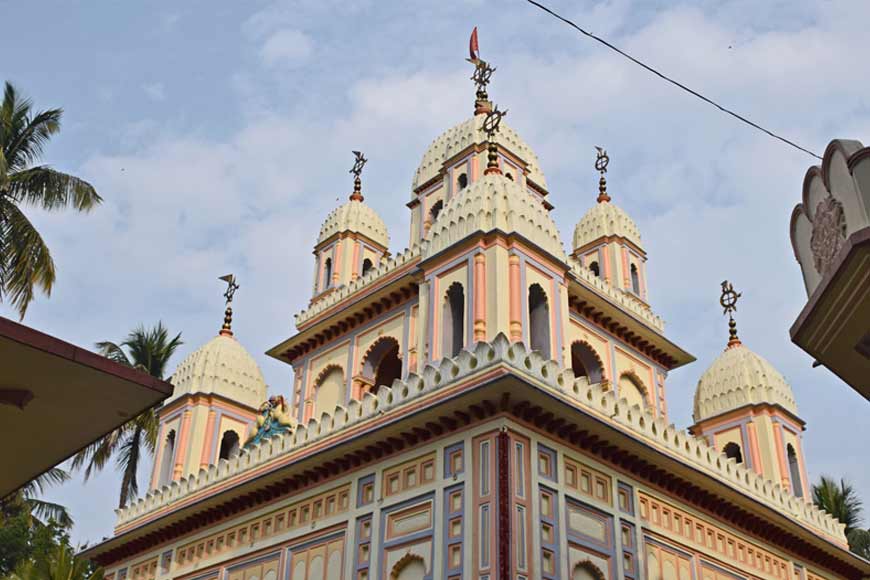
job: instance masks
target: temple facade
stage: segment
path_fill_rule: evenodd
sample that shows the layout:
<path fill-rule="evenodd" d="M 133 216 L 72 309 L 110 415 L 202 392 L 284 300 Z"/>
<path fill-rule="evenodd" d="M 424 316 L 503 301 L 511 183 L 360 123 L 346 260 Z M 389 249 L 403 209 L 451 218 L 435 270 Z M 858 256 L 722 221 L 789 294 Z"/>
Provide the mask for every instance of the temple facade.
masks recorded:
<path fill-rule="evenodd" d="M 161 431 L 149 493 L 118 513 L 115 535 L 85 552 L 104 568 L 107 580 L 189 579 L 194 580 L 544 579 L 719 580 L 742 578 L 797 580 L 861 578 L 870 574 L 870 564 L 849 553 L 842 525 L 810 503 L 802 441 L 805 427 L 789 384 L 767 361 L 743 344 L 733 323 L 722 353 L 697 381 L 693 425 L 684 431 L 668 422 L 667 373 L 695 359 L 666 337 L 663 321 L 652 310 L 646 272 L 650 266 L 639 229 L 606 188 L 607 153 L 598 150 L 599 184 L 589 184 L 590 209 L 578 221 L 568 249 L 554 223 L 546 178 L 534 150 L 509 126 L 486 92 L 492 70 L 472 51 L 477 92 L 472 115 L 433 140 L 414 173 L 408 199 L 410 235 L 406 250 L 391 255 L 388 227 L 366 202 L 361 173 L 366 160 L 357 152 L 352 193 L 326 219 L 314 246 L 312 299 L 296 317 L 296 332 L 267 353 L 293 370 L 293 384 L 278 386 L 270 400 L 260 370 L 226 323 L 218 336 L 182 362 L 172 380 L 177 392 L 160 412 Z"/>

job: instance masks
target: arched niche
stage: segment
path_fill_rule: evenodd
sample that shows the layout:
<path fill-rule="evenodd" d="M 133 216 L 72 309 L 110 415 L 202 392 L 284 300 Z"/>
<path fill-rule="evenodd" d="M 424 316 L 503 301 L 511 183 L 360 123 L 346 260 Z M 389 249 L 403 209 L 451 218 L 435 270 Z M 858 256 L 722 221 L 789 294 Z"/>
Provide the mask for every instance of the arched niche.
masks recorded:
<path fill-rule="evenodd" d="M 224 459 L 228 460 L 234 457 L 238 454 L 240 447 L 240 439 L 238 434 L 232 430 L 227 430 L 222 434 L 220 445 L 218 459 Z"/>
<path fill-rule="evenodd" d="M 648 405 L 647 390 L 641 379 L 632 371 L 621 373 L 618 383 L 618 396 L 620 399 L 625 398 L 630 408 L 636 405 L 643 409 Z"/>
<path fill-rule="evenodd" d="M 379 387 L 384 385 L 391 386 L 394 380 L 402 378 L 402 363 L 398 340 L 390 336 L 382 336 L 367 351 L 362 363 L 362 375 L 373 385 L 372 392 L 376 392 Z"/>
<path fill-rule="evenodd" d="M 465 324 L 465 298 L 464 289 L 461 283 L 455 281 L 444 294 L 442 306 L 442 356 L 456 357 L 464 346 Z"/>
<path fill-rule="evenodd" d="M 346 381 L 343 368 L 337 365 L 329 365 L 320 372 L 315 381 L 313 397 L 314 401 L 315 416 L 318 416 L 324 412 L 332 413 L 337 405 L 343 404 L 345 399 L 344 394 Z"/>
<path fill-rule="evenodd" d="M 575 378 L 586 377 L 590 384 L 602 383 L 604 376 L 604 366 L 600 357 L 590 344 L 582 340 L 576 341 L 571 345 L 571 366 Z"/>
<path fill-rule="evenodd" d="M 528 291 L 529 329 L 530 345 L 532 349 L 540 351 L 544 358 L 550 358 L 550 308 L 547 294 L 540 284 L 535 283 L 530 286 Z"/>

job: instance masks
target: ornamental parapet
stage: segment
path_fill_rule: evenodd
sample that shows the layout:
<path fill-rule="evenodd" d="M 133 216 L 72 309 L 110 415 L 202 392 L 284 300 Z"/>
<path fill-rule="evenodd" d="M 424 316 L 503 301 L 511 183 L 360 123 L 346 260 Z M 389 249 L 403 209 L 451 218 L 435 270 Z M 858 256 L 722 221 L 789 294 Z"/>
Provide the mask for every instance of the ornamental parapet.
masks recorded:
<path fill-rule="evenodd" d="M 664 320 L 634 298 L 597 276 L 581 265 L 575 257 L 569 257 L 568 262 L 570 268 L 569 273 L 586 285 L 591 286 L 606 297 L 661 334 L 663 334 L 665 325 Z"/>
<path fill-rule="evenodd" d="M 415 261 L 420 255 L 420 246 L 414 246 L 384 261 L 357 279 L 337 288 L 308 308 L 295 315 L 295 322 L 298 328 L 340 302 L 348 298 L 392 272 L 411 262 Z"/>
<path fill-rule="evenodd" d="M 491 343 L 478 342 L 470 349 L 461 351 L 458 356 L 427 365 L 421 374 L 412 374 L 404 381 L 396 379 L 390 387 L 381 387 L 376 394 L 367 393 L 360 401 L 353 400 L 346 406 L 337 406 L 332 413 L 325 413 L 290 432 L 264 440 L 244 450 L 237 456 L 155 490 L 123 509 L 116 510 L 118 517 L 116 532 L 132 529 L 138 520 L 159 510 L 163 510 L 191 494 L 232 484 L 231 480 L 271 462 L 291 452 L 295 452 L 351 427 L 367 423 L 459 381 L 500 365 L 535 386 L 559 397 L 586 413 L 667 454 L 686 465 L 780 513 L 784 514 L 841 546 L 846 546 L 844 525 L 806 500 L 793 496 L 789 491 L 720 453 L 705 442 L 655 416 L 647 410 L 628 403 L 600 384 L 588 384 L 585 377 L 574 379 L 571 369 L 563 369 L 554 361 L 545 359 L 538 351 L 532 351 L 520 342 L 510 343 L 504 334 L 499 334 Z"/>

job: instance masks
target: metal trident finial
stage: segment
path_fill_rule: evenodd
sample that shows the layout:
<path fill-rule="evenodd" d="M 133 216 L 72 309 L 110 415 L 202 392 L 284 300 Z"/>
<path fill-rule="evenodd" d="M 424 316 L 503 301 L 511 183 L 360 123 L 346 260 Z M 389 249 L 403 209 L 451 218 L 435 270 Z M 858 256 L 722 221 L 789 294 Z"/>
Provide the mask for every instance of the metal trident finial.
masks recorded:
<path fill-rule="evenodd" d="M 226 300 L 226 306 L 223 325 L 219 334 L 232 336 L 231 323 L 232 325 L 232 310 L 231 305 L 235 291 L 240 287 L 237 283 L 234 274 L 228 274 L 219 278 L 219 279 L 227 283 L 227 288 L 223 295 Z"/>
<path fill-rule="evenodd" d="M 723 308 L 723 315 L 728 313 L 729 319 L 729 338 L 728 347 L 740 344 L 740 341 L 737 335 L 736 323 L 733 318 L 733 313 L 737 310 L 736 306 L 738 299 L 743 295 L 735 291 L 731 283 L 726 280 L 721 283 L 722 291 L 720 298 L 720 304 Z"/>
<path fill-rule="evenodd" d="M 363 168 L 368 161 L 360 151 L 352 151 L 355 157 L 355 161 L 353 166 L 349 172 L 354 175 L 354 189 L 350 197 L 351 200 L 356 201 L 363 201 L 364 199 L 361 193 L 361 175 Z"/>
<path fill-rule="evenodd" d="M 487 156 L 488 160 L 484 175 L 495 174 L 502 174 L 498 161 L 497 145 L 495 139 L 495 135 L 498 131 L 502 118 L 506 115 L 508 111 L 499 111 L 497 105 L 492 110 L 487 113 L 482 125 L 483 130 L 487 134 L 488 144 L 487 148 L 488 150 Z"/>
<path fill-rule="evenodd" d="M 599 146 L 595 146 L 597 153 L 595 164 L 595 169 L 600 172 L 599 187 L 599 194 L 597 200 L 600 203 L 605 202 L 609 202 L 611 198 L 607 192 L 606 187 L 606 180 L 605 176 L 609 162 L 609 157 L 607 154 L 606 150 Z"/>

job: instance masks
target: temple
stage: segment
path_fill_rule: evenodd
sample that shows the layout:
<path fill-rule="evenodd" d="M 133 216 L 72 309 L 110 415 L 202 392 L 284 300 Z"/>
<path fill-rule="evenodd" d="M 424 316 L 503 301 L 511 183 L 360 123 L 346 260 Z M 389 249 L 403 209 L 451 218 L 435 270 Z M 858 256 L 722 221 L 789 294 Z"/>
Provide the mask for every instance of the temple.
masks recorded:
<path fill-rule="evenodd" d="M 352 187 L 345 203 L 329 214 L 314 245 L 312 298 L 296 318 L 296 332 L 268 351 L 270 358 L 293 369 L 294 379 L 270 399 L 258 366 L 231 330 L 231 309 L 219 334 L 181 363 L 172 380 L 176 392 L 160 410 L 160 436 L 149 493 L 119 512 L 114 536 L 84 552 L 104 568 L 106 580 L 449 579 L 763 579 L 800 580 L 860 578 L 870 574 L 870 565 L 848 551 L 843 525 L 811 504 L 801 442 L 806 430 L 789 384 L 768 362 L 741 342 L 733 315 L 739 294 L 724 282 L 721 301 L 730 322 L 722 353 L 697 381 L 693 425 L 684 431 L 668 422 L 667 373 L 695 359 L 666 336 L 662 319 L 654 313 L 647 278 L 648 259 L 638 227 L 607 189 L 608 152 L 599 148 L 595 164 L 600 181 L 577 187 L 590 201 L 567 250 L 550 214 L 554 209 L 540 161 L 487 94 L 493 69 L 479 57 L 474 33 L 471 52 L 476 90 L 471 116 L 438 136 L 424 153 L 409 190 L 410 234 L 406 250 L 391 255 L 388 227 L 366 201 L 365 156 L 356 151 Z"/>

